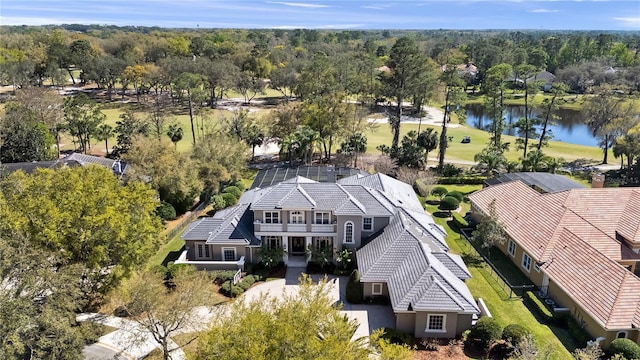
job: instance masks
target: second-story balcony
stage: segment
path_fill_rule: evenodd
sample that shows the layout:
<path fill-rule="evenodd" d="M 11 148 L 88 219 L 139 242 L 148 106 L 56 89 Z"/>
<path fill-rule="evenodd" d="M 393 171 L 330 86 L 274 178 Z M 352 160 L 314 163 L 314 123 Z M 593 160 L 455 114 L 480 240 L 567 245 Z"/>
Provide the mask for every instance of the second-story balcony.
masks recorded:
<path fill-rule="evenodd" d="M 287 224 L 287 232 L 307 232 L 307 224 L 301 223 L 291 223 Z"/>
<path fill-rule="evenodd" d="M 312 224 L 311 227 L 311 232 L 318 233 L 335 233 L 336 231 L 336 225 L 334 224 Z"/>
<path fill-rule="evenodd" d="M 284 231 L 284 224 L 280 223 L 264 223 L 258 220 L 257 220 L 255 221 L 254 222 L 254 227 L 255 231 L 260 232 L 280 232 Z"/>

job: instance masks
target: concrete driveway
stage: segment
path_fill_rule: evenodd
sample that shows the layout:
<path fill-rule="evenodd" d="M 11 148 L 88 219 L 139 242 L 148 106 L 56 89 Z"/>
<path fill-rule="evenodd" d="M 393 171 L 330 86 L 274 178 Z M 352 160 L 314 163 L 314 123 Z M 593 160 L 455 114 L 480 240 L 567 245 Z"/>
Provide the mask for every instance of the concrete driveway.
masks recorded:
<path fill-rule="evenodd" d="M 329 295 L 333 301 L 342 303 L 343 307 L 341 312 L 347 315 L 350 319 L 354 319 L 359 323 L 359 327 L 354 334 L 353 339 L 367 337 L 376 329 L 386 327 L 395 327 L 395 317 L 390 306 L 365 304 L 352 304 L 347 302 L 346 297 L 346 285 L 349 277 L 328 275 L 330 290 Z M 274 280 L 260 284 L 251 288 L 243 294 L 244 300 L 249 301 L 259 299 L 263 294 L 269 296 L 278 296 L 284 293 L 293 295 L 299 291 L 298 279 L 302 274 L 305 268 L 288 268 L 285 279 Z M 310 275 L 314 282 L 317 282 L 324 276 L 320 275 Z"/>

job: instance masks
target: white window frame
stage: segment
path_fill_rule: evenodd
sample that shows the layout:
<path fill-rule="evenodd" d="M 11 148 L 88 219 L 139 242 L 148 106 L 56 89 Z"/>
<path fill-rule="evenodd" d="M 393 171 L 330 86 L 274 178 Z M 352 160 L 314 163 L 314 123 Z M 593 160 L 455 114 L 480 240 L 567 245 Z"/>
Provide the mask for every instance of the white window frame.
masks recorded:
<path fill-rule="evenodd" d="M 264 242 L 269 249 L 278 248 L 282 246 L 282 241 L 280 236 L 265 236 L 263 240 L 263 244 Z"/>
<path fill-rule="evenodd" d="M 628 338 L 628 332 L 626 331 L 618 331 L 616 335 L 616 339 L 627 338 Z M 621 334 L 622 336 L 622 337 L 620 336 Z"/>
<path fill-rule="evenodd" d="M 372 283 L 372 295 L 382 295 L 383 293 L 383 284 L 381 283 Z M 376 292 L 376 287 L 379 287 L 379 290 L 377 291 Z"/>
<path fill-rule="evenodd" d="M 368 232 L 373 231 L 374 227 L 374 218 L 372 217 L 364 217 L 363 219 L 362 226 L 362 230 Z M 369 228 L 367 228 L 365 220 L 370 220 L 370 223 L 368 224 Z"/>
<path fill-rule="evenodd" d="M 316 245 L 316 248 L 319 249 L 330 248 L 332 245 L 332 241 L 331 237 L 323 236 L 319 236 L 321 237 L 316 237 L 315 241 Z"/>
<path fill-rule="evenodd" d="M 331 224 L 331 212 L 319 211 L 314 213 L 314 224 Z M 320 222 L 318 222 L 318 216 L 320 216 Z"/>
<path fill-rule="evenodd" d="M 513 257 L 515 257 L 517 249 L 517 245 L 514 241 L 510 239 L 508 245 L 508 253 Z"/>
<path fill-rule="evenodd" d="M 289 223 L 292 224 L 305 224 L 305 212 L 303 211 L 290 211 L 289 218 Z"/>
<path fill-rule="evenodd" d="M 343 243 L 348 244 L 354 244 L 355 242 L 355 227 L 353 222 L 351 221 L 346 221 L 344 225 L 344 239 Z M 346 236 L 348 235 L 347 230 L 348 227 L 352 228 L 351 229 L 351 233 L 350 237 Z"/>
<path fill-rule="evenodd" d="M 265 224 L 280 224 L 280 212 L 278 211 L 265 211 L 263 215 L 263 220 Z M 274 219 L 276 220 L 274 223 Z"/>
<path fill-rule="evenodd" d="M 446 314 L 428 314 L 426 323 L 425 332 L 442 332 L 442 333 L 446 332 Z M 442 328 L 440 329 L 432 329 L 430 328 L 431 318 L 433 317 L 441 317 L 442 319 Z"/>
<path fill-rule="evenodd" d="M 531 268 L 532 258 L 525 252 L 523 252 L 523 258 L 522 256 L 521 266 L 528 272 L 530 272 Z M 527 266 L 528 263 L 528 268 Z M 528 258 L 528 262 L 527 260 Z"/>
<path fill-rule="evenodd" d="M 537 263 L 539 262 L 535 262 L 534 265 L 534 270 L 539 273 L 541 272 L 541 269 L 539 264 Z"/>
<path fill-rule="evenodd" d="M 225 248 L 224 247 L 220 250 L 222 250 L 222 257 L 223 261 L 236 261 L 236 248 L 231 247 L 230 249 L 229 247 Z M 226 253 L 228 251 L 233 251 L 233 260 L 227 260 Z"/>

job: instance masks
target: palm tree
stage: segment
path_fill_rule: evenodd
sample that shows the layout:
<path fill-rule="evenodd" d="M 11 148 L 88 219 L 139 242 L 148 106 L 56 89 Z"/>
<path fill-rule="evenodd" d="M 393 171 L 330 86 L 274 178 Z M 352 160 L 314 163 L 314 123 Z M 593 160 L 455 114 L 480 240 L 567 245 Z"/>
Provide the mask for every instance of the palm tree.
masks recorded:
<path fill-rule="evenodd" d="M 477 168 L 482 170 L 486 175 L 493 175 L 499 173 L 504 169 L 507 162 L 506 158 L 500 150 L 495 148 L 491 146 L 482 150 L 482 151 L 474 156 L 474 161 L 478 162 Z"/>
<path fill-rule="evenodd" d="M 109 154 L 108 139 L 112 137 L 113 135 L 113 129 L 110 125 L 106 124 L 102 124 L 97 127 L 95 132 L 94 134 L 95 138 L 99 141 L 105 141 L 105 147 L 106 155 L 108 156 Z"/>
<path fill-rule="evenodd" d="M 177 150 L 177 142 L 179 142 L 183 137 L 183 129 L 176 124 L 171 124 L 168 129 L 167 134 L 171 140 Z"/>
<path fill-rule="evenodd" d="M 422 132 L 418 135 L 417 142 L 418 146 L 425 149 L 425 156 L 424 163 L 426 167 L 428 160 L 428 153 L 431 151 L 436 149 L 438 145 L 438 132 L 431 128 L 428 128 Z"/>
<path fill-rule="evenodd" d="M 551 173 L 555 174 L 558 169 L 562 167 L 565 163 L 566 162 L 563 158 L 559 157 L 557 158 L 549 157 L 547 163 L 547 170 Z"/>
<path fill-rule="evenodd" d="M 544 155 L 542 151 L 537 149 L 530 152 L 529 153 L 526 158 L 521 158 L 523 170 L 536 172 L 541 171 L 548 169 L 548 165 L 552 158 L 548 156 Z"/>

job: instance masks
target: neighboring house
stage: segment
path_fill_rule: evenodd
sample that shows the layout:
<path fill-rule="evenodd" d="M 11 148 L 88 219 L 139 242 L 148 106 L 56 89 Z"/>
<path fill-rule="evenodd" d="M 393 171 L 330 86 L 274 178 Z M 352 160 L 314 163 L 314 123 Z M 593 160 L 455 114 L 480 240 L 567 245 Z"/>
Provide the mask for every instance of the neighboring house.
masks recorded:
<path fill-rule="evenodd" d="M 541 88 L 546 92 L 550 91 L 552 87 L 553 82 L 555 81 L 556 77 L 555 75 L 545 70 L 544 70 L 533 76 L 526 79 L 528 84 L 534 81 L 540 81 L 541 83 Z"/>
<path fill-rule="evenodd" d="M 518 172 L 516 173 L 508 173 L 495 177 L 487 178 L 483 183 L 483 187 L 517 180 L 521 181 L 533 189 L 541 193 L 547 193 L 563 191 L 578 188 L 585 188 L 582 184 L 576 182 L 568 177 L 556 174 L 541 172 Z"/>
<path fill-rule="evenodd" d="M 364 175 L 358 174 L 331 182 L 318 182 L 298 175 L 265 188 L 256 187 L 244 193 L 237 205 L 218 212 L 212 217 L 202 218 L 190 225 L 181 237 L 185 240 L 185 249 L 176 264 L 190 264 L 207 269 L 242 269 L 246 263 L 259 263 L 261 246 L 284 248 L 283 262 L 289 266 L 305 266 L 310 259 L 309 249 L 331 249 L 333 254 L 343 248 L 355 249 L 366 297 L 387 296 L 396 314 L 397 327 L 420 337 L 455 337 L 471 327 L 472 317 L 480 311 L 463 281 L 471 276 L 460 257 L 449 253 L 445 240 L 446 232 L 425 213 L 411 186 L 382 174 Z"/>
<path fill-rule="evenodd" d="M 568 311 L 589 334 L 606 347 L 616 338 L 628 338 L 640 344 L 640 279 L 636 274 L 640 272 L 640 188 L 574 188 L 567 190 L 542 194 L 517 180 L 490 186 L 469 196 L 475 216 L 480 217 L 488 215 L 490 203 L 494 202 L 499 222 L 503 225 L 508 236 L 507 241 L 499 247 L 540 289 L 541 293 L 554 301 L 558 311 Z"/>
<path fill-rule="evenodd" d="M 45 168 L 56 169 L 62 167 L 72 167 L 93 165 L 97 165 L 105 167 L 111 170 L 115 175 L 119 177 L 123 175 L 127 168 L 125 161 L 111 159 L 78 153 L 73 153 L 59 160 L 13 163 L 1 164 L 9 172 L 21 170 L 28 174 L 33 172 L 38 168 Z"/>

